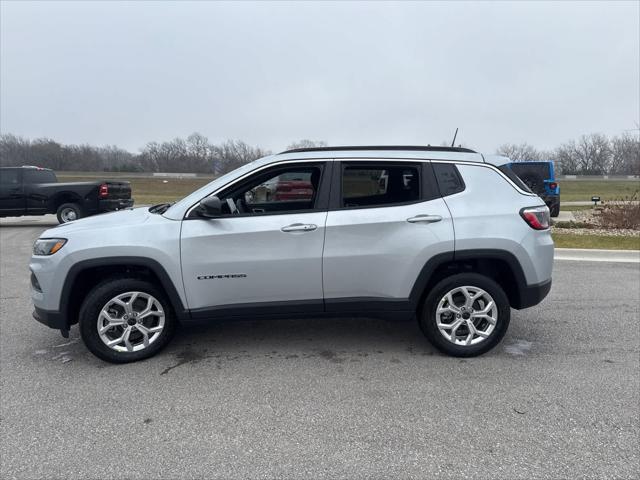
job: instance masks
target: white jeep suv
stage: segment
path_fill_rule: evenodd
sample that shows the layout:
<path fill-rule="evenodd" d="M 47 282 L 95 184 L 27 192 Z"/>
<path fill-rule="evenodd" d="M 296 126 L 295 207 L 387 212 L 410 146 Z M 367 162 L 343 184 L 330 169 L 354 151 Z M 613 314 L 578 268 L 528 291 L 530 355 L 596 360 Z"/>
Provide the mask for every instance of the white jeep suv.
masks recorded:
<path fill-rule="evenodd" d="M 543 201 L 530 191 L 506 165 L 509 158 L 487 157 L 468 149 L 439 147 L 338 147 L 292 150 L 260 159 L 218 178 L 176 203 L 126 210 L 71 222 L 45 231 L 36 242 L 30 264 L 34 318 L 68 336 L 69 328 L 78 322 L 82 339 L 94 354 L 109 362 L 129 362 L 152 356 L 168 343 L 179 323 L 271 317 L 360 316 L 418 320 L 425 335 L 437 349 L 455 356 L 474 356 L 487 351 L 498 343 L 508 328 L 511 308 L 520 309 L 538 304 L 550 290 L 554 247 L 549 229 L 549 212 Z"/>

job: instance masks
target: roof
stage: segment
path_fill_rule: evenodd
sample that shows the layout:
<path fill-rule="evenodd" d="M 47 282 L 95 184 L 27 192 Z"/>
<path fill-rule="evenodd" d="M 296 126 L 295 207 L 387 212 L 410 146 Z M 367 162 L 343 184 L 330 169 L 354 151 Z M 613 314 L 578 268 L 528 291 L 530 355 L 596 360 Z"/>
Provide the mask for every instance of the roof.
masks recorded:
<path fill-rule="evenodd" d="M 369 151 L 424 151 L 435 152 L 433 151 L 447 152 L 478 153 L 473 150 L 466 148 L 458 147 L 436 146 L 408 146 L 391 145 L 387 146 L 347 146 L 325 147 L 297 148 L 280 152 L 281 154 L 290 153 L 313 152 L 344 151 L 360 151 L 364 150 Z"/>

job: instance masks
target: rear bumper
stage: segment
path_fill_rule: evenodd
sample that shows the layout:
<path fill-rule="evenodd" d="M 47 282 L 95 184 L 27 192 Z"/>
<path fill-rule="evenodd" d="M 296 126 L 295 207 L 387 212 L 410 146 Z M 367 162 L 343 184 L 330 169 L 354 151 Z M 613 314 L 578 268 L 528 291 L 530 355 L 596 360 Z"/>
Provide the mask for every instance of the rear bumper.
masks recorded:
<path fill-rule="evenodd" d="M 132 207 L 134 203 L 134 199 L 103 199 L 99 200 L 98 205 L 98 209 L 100 212 L 113 211 Z"/>
<path fill-rule="evenodd" d="M 35 307 L 32 314 L 35 320 L 51 328 L 61 330 L 63 336 L 68 336 L 69 326 L 64 316 L 59 312 L 53 311 L 49 311 Z"/>
<path fill-rule="evenodd" d="M 552 280 L 550 279 L 547 281 L 536 285 L 532 285 L 524 287 L 519 290 L 519 301 L 517 305 L 511 305 L 517 309 L 522 309 L 531 307 L 540 303 L 548 294 L 552 285 Z"/>

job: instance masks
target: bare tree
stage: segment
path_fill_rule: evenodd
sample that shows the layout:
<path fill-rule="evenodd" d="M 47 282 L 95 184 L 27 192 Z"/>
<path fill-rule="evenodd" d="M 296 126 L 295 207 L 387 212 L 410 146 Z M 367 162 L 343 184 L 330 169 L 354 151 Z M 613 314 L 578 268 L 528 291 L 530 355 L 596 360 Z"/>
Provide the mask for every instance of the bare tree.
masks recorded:
<path fill-rule="evenodd" d="M 226 173 L 254 160 L 255 160 L 270 153 L 258 147 L 253 147 L 240 140 L 230 140 L 218 146 L 214 146 L 214 154 L 216 158 L 217 173 Z"/>
<path fill-rule="evenodd" d="M 575 154 L 578 162 L 580 173 L 586 175 L 601 175 L 607 173 L 611 156 L 611 150 L 608 138 L 602 134 L 595 133 L 588 135 L 583 135 L 575 144 Z"/>
<path fill-rule="evenodd" d="M 304 139 L 299 141 L 291 143 L 287 148 L 287 150 L 303 148 L 308 148 L 327 147 L 328 145 L 326 141 Z"/>
<path fill-rule="evenodd" d="M 526 143 L 518 144 L 512 144 L 508 143 L 502 145 L 498 148 L 496 153 L 508 157 L 512 162 L 531 161 L 539 161 L 548 159 L 548 157 L 543 157 L 543 154 L 534 147 Z"/>
<path fill-rule="evenodd" d="M 611 160 L 608 173 L 615 174 L 640 175 L 640 136 L 628 133 L 624 133 L 621 137 L 615 137 L 611 139 Z"/>

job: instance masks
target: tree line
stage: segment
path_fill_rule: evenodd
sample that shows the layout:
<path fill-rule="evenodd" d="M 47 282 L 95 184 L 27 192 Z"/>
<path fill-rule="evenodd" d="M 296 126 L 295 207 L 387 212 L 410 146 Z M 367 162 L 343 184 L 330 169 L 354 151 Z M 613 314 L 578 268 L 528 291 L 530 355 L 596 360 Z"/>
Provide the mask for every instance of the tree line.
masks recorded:
<path fill-rule="evenodd" d="M 163 142 L 149 142 L 136 154 L 115 146 L 67 145 L 45 138 L 31 140 L 11 134 L 0 134 L 0 166 L 35 165 L 62 171 L 94 171 L 159 172 L 223 174 L 251 161 L 272 153 L 260 147 L 250 145 L 240 140 L 229 140 L 219 144 L 212 144 L 207 137 L 198 133 L 194 133 L 185 138 L 178 137 L 172 140 Z M 551 151 L 539 150 L 528 144 L 504 144 L 498 148 L 497 153 L 507 156 L 514 161 L 526 161 L 553 160 L 559 173 L 587 175 L 640 175 L 640 136 L 628 133 L 610 138 L 602 134 L 586 135 L 566 143 Z M 291 144 L 287 148 L 297 148 L 327 146 L 325 141 L 302 140 Z"/>
<path fill-rule="evenodd" d="M 561 145 L 554 150 L 550 151 L 539 150 L 527 143 L 519 144 L 504 144 L 498 148 L 497 153 L 508 157 L 513 161 L 535 161 L 552 160 L 559 173 L 570 175 L 640 175 L 640 136 L 627 133 L 609 138 L 604 134 L 595 133 L 588 135 L 583 135 L 579 139 L 570 141 Z"/>

